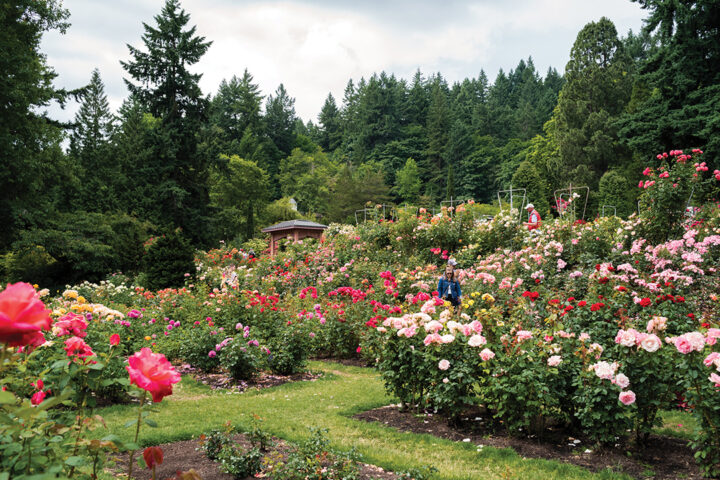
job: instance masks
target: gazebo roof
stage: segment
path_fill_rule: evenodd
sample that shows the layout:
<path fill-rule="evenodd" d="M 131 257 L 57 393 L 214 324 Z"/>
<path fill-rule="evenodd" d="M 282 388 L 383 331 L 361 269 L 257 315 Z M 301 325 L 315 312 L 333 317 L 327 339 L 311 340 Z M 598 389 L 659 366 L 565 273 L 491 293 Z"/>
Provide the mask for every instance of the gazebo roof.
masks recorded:
<path fill-rule="evenodd" d="M 262 232 L 265 233 L 277 231 L 299 229 L 308 229 L 323 230 L 327 228 L 327 226 L 314 222 L 306 220 L 292 220 L 278 223 L 274 225 L 262 229 Z"/>

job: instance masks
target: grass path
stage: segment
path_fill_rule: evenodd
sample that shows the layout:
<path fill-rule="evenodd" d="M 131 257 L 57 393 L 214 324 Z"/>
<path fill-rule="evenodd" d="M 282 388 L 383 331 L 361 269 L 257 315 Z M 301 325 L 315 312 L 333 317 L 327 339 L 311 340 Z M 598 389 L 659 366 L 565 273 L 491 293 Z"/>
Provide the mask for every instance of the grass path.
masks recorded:
<path fill-rule="evenodd" d="M 626 476 L 608 471 L 594 474 L 578 467 L 553 461 L 522 458 L 512 450 L 486 447 L 480 453 L 472 443 L 453 442 L 424 434 L 403 433 L 379 424 L 373 424 L 352 419 L 352 415 L 390 403 L 378 374 L 372 370 L 321 362 L 311 362 L 311 369 L 325 372 L 325 377 L 313 382 L 297 382 L 259 391 L 234 394 L 214 391 L 187 378 L 177 387 L 175 394 L 156 405 L 156 412 L 149 417 L 159 424 L 158 428 L 141 427 L 140 442 L 143 446 L 193 438 L 213 428 L 220 428 L 227 422 L 248 428 L 252 413 L 264 418 L 263 428 L 275 436 L 294 442 L 308 437 L 308 426 L 328 428 L 332 447 L 347 451 L 353 447 L 362 455 L 363 461 L 396 471 L 433 464 L 439 471 L 435 478 L 459 480 L 476 479 L 559 480 L 582 479 L 630 479 Z M 110 431 L 125 440 L 132 439 L 134 428 L 124 428 L 123 424 L 137 416 L 137 406 L 119 405 L 103 409 L 97 413 L 103 416 Z M 97 432 L 101 437 L 108 432 Z"/>

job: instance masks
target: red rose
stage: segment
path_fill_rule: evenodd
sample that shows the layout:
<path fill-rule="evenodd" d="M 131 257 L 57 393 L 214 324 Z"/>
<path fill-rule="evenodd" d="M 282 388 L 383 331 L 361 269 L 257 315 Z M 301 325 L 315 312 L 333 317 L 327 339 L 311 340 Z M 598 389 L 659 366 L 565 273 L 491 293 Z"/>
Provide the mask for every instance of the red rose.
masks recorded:
<path fill-rule="evenodd" d="M 597 281 L 601 284 L 605 284 L 608 283 L 609 280 L 608 277 L 602 277 Z"/>
<path fill-rule="evenodd" d="M 605 306 L 604 303 L 599 302 L 594 304 L 591 307 L 591 311 L 597 311 L 601 309 L 601 308 Z"/>
<path fill-rule="evenodd" d="M 652 302 L 649 298 L 645 297 L 638 303 L 643 307 L 647 307 L 651 305 L 652 303 Z"/>
<path fill-rule="evenodd" d="M 147 468 L 151 469 L 155 466 L 163 463 L 164 458 L 162 449 L 159 447 L 147 447 L 143 452 L 143 457 L 145 461 Z"/>
<path fill-rule="evenodd" d="M 38 297 L 32 285 L 25 283 L 17 283 L 9 286 L 0 293 L 0 342 L 12 347 L 16 346 L 35 345 L 44 343 L 44 338 L 40 332 L 44 330 L 48 330 L 51 324 L 50 310 L 46 309 L 44 304 Z"/>
<path fill-rule="evenodd" d="M 587 305 L 587 302 L 583 300 L 579 302 L 578 302 L 577 306 L 579 307 L 583 307 Z"/>
<path fill-rule="evenodd" d="M 111 346 L 115 346 L 119 345 L 120 341 L 120 337 L 118 333 L 111 335 L 109 341 Z"/>
<path fill-rule="evenodd" d="M 42 403 L 43 401 L 46 397 L 47 393 L 43 391 L 37 391 L 31 398 L 31 404 L 36 406 Z"/>
<path fill-rule="evenodd" d="M 83 363 L 97 363 L 94 361 L 87 360 L 95 355 L 90 346 L 85 343 L 85 341 L 78 337 L 74 336 L 65 341 L 65 350 L 68 357 L 75 361 Z"/>

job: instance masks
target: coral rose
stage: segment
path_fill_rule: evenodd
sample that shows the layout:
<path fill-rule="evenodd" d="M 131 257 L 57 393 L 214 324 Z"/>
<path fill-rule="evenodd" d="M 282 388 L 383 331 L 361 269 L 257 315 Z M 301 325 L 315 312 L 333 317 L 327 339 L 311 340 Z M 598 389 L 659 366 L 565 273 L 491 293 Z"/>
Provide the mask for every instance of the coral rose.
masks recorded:
<path fill-rule="evenodd" d="M 167 359 L 164 355 L 152 352 L 149 348 L 145 347 L 128 358 L 128 365 L 126 368 L 129 374 L 131 383 L 151 393 L 154 402 L 160 402 L 164 397 L 172 394 L 172 385 L 179 382 L 181 377 Z"/>
<path fill-rule="evenodd" d="M 12 347 L 32 344 L 36 345 L 45 341 L 40 330 L 48 330 L 51 324 L 50 310 L 46 309 L 44 304 L 38 297 L 32 285 L 25 283 L 17 283 L 12 285 L 8 284 L 7 288 L 0 293 L 0 342 Z"/>

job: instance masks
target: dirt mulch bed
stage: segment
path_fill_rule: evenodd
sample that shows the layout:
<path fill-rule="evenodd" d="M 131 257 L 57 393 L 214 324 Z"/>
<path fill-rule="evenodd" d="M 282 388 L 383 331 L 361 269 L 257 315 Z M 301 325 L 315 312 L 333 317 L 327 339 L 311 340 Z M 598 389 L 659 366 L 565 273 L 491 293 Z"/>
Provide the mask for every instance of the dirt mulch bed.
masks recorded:
<path fill-rule="evenodd" d="M 200 448 L 201 443 L 198 439 L 164 444 L 158 446 L 163 450 L 164 462 L 156 467 L 156 479 L 163 479 L 174 478 L 177 472 L 187 471 L 193 468 L 203 480 L 233 480 L 235 477 L 220 470 L 219 463 L 208 459 Z M 360 480 L 396 480 L 398 476 L 374 465 L 360 464 Z M 115 476 L 126 476 L 129 458 L 127 454 L 116 458 L 116 464 L 109 472 Z M 289 449 L 288 443 L 273 437 L 275 445 L 265 455 L 269 455 L 277 451 L 284 455 Z M 152 476 L 150 470 L 138 468 L 136 463 L 133 473 L 133 478 L 137 480 L 150 480 Z M 245 449 L 250 449 L 251 445 L 244 435 L 236 435 L 233 439 Z M 142 449 L 135 453 L 135 459 L 142 456 Z M 254 477 L 248 477 L 243 480 L 250 480 Z"/>
<path fill-rule="evenodd" d="M 399 409 L 399 405 L 390 405 L 355 415 L 354 418 L 370 422 L 379 422 L 405 432 L 424 433 L 451 440 L 469 442 L 478 445 L 512 449 L 524 457 L 556 460 L 580 466 L 595 472 L 606 468 L 625 473 L 636 478 L 663 480 L 688 479 L 702 479 L 702 475 L 694 460 L 693 452 L 683 440 L 661 436 L 651 436 L 648 447 L 643 449 L 628 445 L 622 445 L 614 449 L 594 449 L 587 439 L 569 436 L 560 430 L 549 429 L 542 439 L 511 437 L 505 432 L 488 427 L 490 420 L 480 411 L 462 419 L 458 427 L 449 426 L 445 417 L 431 414 L 417 414 Z"/>
<path fill-rule="evenodd" d="M 189 364 L 185 363 L 175 366 L 176 371 L 183 375 L 189 375 L 193 377 L 198 381 L 208 386 L 213 390 L 224 389 L 239 391 L 244 391 L 251 388 L 263 389 L 280 385 L 290 382 L 303 381 L 312 381 L 317 380 L 323 374 L 306 372 L 289 375 L 276 375 L 264 372 L 259 374 L 256 378 L 250 381 L 239 381 L 234 379 L 224 372 L 214 373 L 206 373 L 199 370 Z"/>

